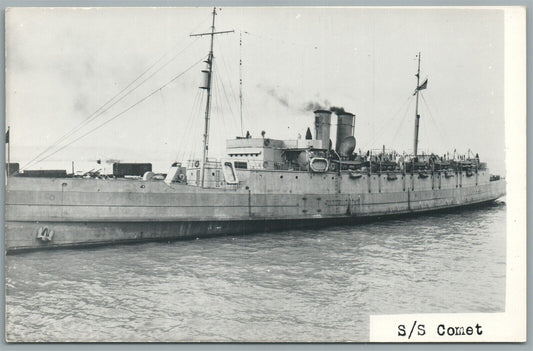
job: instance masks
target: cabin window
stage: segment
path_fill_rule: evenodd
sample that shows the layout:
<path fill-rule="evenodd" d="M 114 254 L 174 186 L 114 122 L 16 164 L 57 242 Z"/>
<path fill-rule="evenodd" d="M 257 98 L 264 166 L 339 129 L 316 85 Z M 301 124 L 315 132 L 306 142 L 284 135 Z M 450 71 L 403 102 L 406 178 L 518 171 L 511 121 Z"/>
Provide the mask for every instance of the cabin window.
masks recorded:
<path fill-rule="evenodd" d="M 247 169 L 247 162 L 243 162 L 235 161 L 234 164 L 235 168 L 242 169 Z"/>

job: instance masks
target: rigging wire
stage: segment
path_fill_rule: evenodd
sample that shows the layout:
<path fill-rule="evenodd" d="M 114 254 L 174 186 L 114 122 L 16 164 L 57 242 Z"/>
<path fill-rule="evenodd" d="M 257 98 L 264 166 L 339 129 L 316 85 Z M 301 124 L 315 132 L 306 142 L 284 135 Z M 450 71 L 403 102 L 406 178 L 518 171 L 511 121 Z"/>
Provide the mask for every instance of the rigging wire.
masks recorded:
<path fill-rule="evenodd" d="M 147 81 L 169 64 L 192 45 L 197 42 L 198 39 L 195 40 L 178 52 L 174 56 L 142 81 L 119 98 L 118 97 L 122 94 L 159 63 L 163 58 L 169 54 L 171 50 L 168 51 L 157 60 L 125 87 L 102 105 L 77 126 L 62 136 L 40 153 L 33 158 L 24 166 L 20 169 L 24 169 L 39 162 L 33 162 L 37 159 L 63 142 L 69 137 L 77 132 L 85 126 L 102 115 Z"/>
<path fill-rule="evenodd" d="M 222 87 L 222 91 L 224 94 L 225 100 L 228 107 L 229 112 L 229 116 L 231 124 L 228 126 L 232 127 L 230 129 L 236 136 L 238 135 L 242 136 L 242 132 L 240 135 L 241 128 L 239 127 L 240 123 L 239 116 L 239 112 L 238 110 L 234 110 L 235 105 L 232 105 L 228 96 L 228 94 L 224 86 L 223 81 L 219 76 L 218 78 L 221 82 Z M 234 99 L 236 104 L 238 104 L 238 103 L 237 99 Z"/>
<path fill-rule="evenodd" d="M 199 136 L 193 139 L 195 140 L 191 143 L 191 147 L 189 150 L 189 159 L 201 159 L 202 155 L 200 154 L 200 150 L 202 150 L 203 146 L 202 142 L 201 142 L 204 131 L 203 118 L 204 120 L 204 110 L 205 102 L 207 99 L 207 94 L 202 94 L 200 102 L 198 108 L 198 114 L 200 117 L 201 123 L 193 123 L 192 126 L 193 126 L 192 135 L 196 135 Z"/>
<path fill-rule="evenodd" d="M 439 128 L 439 132 L 440 130 L 442 132 L 445 139 L 445 140 L 449 140 L 449 136 L 447 133 L 445 128 L 440 128 L 441 125 L 437 122 L 443 118 L 437 118 L 438 116 L 438 112 L 436 108 L 430 107 L 436 105 L 431 97 L 431 95 L 428 95 L 427 98 L 426 105 L 431 114 L 432 112 L 435 116 L 435 122 Z M 422 98 L 424 99 L 424 97 L 422 94 Z"/>
<path fill-rule="evenodd" d="M 228 65 L 224 56 L 223 51 L 224 50 L 219 50 L 221 59 L 226 75 L 228 78 L 228 81 L 232 81 L 229 78 L 231 75 L 229 72 Z M 229 90 L 233 99 L 235 104 L 237 104 L 237 94 L 236 94 L 234 89 L 233 88 L 233 84 L 229 84 Z M 219 39 L 215 37 L 215 39 L 220 47 L 220 43 L 218 43 Z M 215 66 L 218 68 L 217 62 L 215 62 Z M 216 70 L 220 72 L 222 71 L 220 70 Z"/>
<path fill-rule="evenodd" d="M 184 138 L 188 135 L 188 130 L 192 112 L 196 107 L 197 102 L 199 99 L 200 91 L 198 90 L 193 100 L 191 107 L 191 112 L 188 117 L 185 121 L 185 123 L 176 123 L 175 128 L 177 132 L 175 140 L 177 142 L 172 146 L 175 147 L 175 153 L 173 161 L 182 161 L 180 157 L 183 149 Z"/>
<path fill-rule="evenodd" d="M 200 145 L 195 145 L 194 141 L 201 140 L 203 125 L 202 123 L 194 123 L 197 119 L 201 120 L 202 109 L 206 96 L 200 91 L 199 99 L 195 107 L 195 111 L 189 118 L 189 122 L 187 130 L 188 132 L 188 136 L 194 136 L 192 144 L 190 142 L 187 149 L 187 144 L 183 145 L 183 149 L 181 152 L 181 158 L 190 160 L 194 159 L 192 153 L 199 147 L 198 149 L 202 149 Z M 184 139 L 184 143 L 189 142 L 189 139 Z"/>
<path fill-rule="evenodd" d="M 182 160 L 192 160 L 191 150 L 195 150 L 194 143 L 189 143 L 189 148 L 186 147 L 189 141 L 188 136 L 201 135 L 200 129 L 201 127 L 201 123 L 194 123 L 199 117 L 201 113 L 201 109 L 204 103 L 205 95 L 201 89 L 198 89 L 197 98 L 198 98 L 195 103 L 192 107 L 191 112 L 187 121 L 187 124 L 185 129 L 186 133 L 180 144 L 180 150 L 178 150 L 178 159 Z M 201 140 L 201 138 L 194 138 L 194 140 Z M 190 155 L 187 158 L 187 153 Z"/>
<path fill-rule="evenodd" d="M 219 94 L 221 90 L 223 92 L 226 99 L 225 100 L 228 106 L 229 113 L 234 118 L 235 114 L 231 106 L 233 106 L 232 105 L 225 86 L 223 81 L 218 70 L 215 70 L 216 81 L 217 87 L 222 87 L 222 89 L 217 88 L 219 89 Z"/>
<path fill-rule="evenodd" d="M 405 110 L 401 120 L 400 124 L 396 130 L 396 131 L 392 138 L 391 139 L 391 143 L 393 144 L 397 137 L 404 124 L 404 122 L 409 118 L 405 118 L 408 116 L 409 108 L 405 109 Z M 413 99 L 412 98 L 412 96 L 411 96 L 409 100 Z"/>
<path fill-rule="evenodd" d="M 222 50 L 220 50 L 220 57 L 221 59 L 215 62 L 214 67 L 215 65 L 214 73 L 215 71 L 215 82 L 217 86 L 218 93 L 223 92 L 225 97 L 225 100 L 227 104 L 231 119 L 231 123 L 233 124 L 233 120 L 237 120 L 238 124 L 238 118 L 235 113 L 231 105 L 238 106 L 237 96 L 233 88 L 233 84 L 230 83 L 228 89 L 226 89 L 226 84 L 224 84 L 224 79 L 221 78 L 224 72 L 227 78 L 227 82 L 231 82 L 230 75 L 227 63 Z M 222 61 L 223 70 L 219 68 L 218 61 Z M 222 104 L 223 99 L 219 96 L 218 103 Z M 223 113 L 222 106 L 221 104 L 220 109 L 221 107 L 220 113 Z M 230 96 L 234 98 L 230 100 Z M 233 103 L 229 101 L 233 99 Z"/>
<path fill-rule="evenodd" d="M 183 155 L 184 159 L 188 151 L 187 160 L 200 160 L 202 156 L 198 154 L 199 150 L 202 150 L 202 146 L 200 141 L 202 140 L 201 135 L 202 137 L 204 131 L 203 128 L 203 123 L 192 123 L 192 128 L 190 131 L 189 135 L 198 136 L 193 138 L 193 142 L 191 143 L 191 147 L 187 149 L 184 149 Z M 202 112 L 202 107 L 205 105 L 204 101 L 207 94 L 200 94 L 201 98 L 197 108 L 198 112 L 197 115 L 201 115 L 203 111 Z M 195 121 L 196 115 L 192 115 L 191 122 Z M 195 142 L 197 143 L 195 146 Z"/>
<path fill-rule="evenodd" d="M 206 59 L 205 56 L 190 66 L 184 71 L 175 76 L 170 80 L 160 87 L 154 90 L 150 93 L 127 108 L 106 121 L 88 131 L 72 141 L 51 153 L 37 161 L 36 163 L 41 162 L 74 143 L 114 120 L 135 107 L 141 103 L 145 101 L 169 85 L 182 76 L 194 67 L 201 62 Z"/>
<path fill-rule="evenodd" d="M 233 110 L 230 102 L 225 88 L 222 80 L 218 74 L 216 81 L 217 86 L 222 86 L 222 89 L 218 88 L 217 100 L 219 103 L 218 107 L 222 122 L 225 129 L 225 134 L 223 134 L 227 136 L 234 135 L 239 135 L 238 120 L 238 116 Z M 223 100 L 227 105 L 228 108 L 227 112 L 224 108 Z M 222 98 L 225 97 L 225 100 Z"/>
<path fill-rule="evenodd" d="M 185 138 L 189 132 L 191 121 L 195 115 L 196 109 L 202 94 L 202 90 L 198 89 L 192 104 L 191 108 L 191 112 L 184 125 L 182 130 L 182 134 L 179 139 L 177 146 L 176 155 L 174 159 L 176 161 L 182 161 L 181 155 L 185 146 L 184 143 Z M 178 130 L 182 126 L 177 126 Z"/>
<path fill-rule="evenodd" d="M 285 49 L 294 50 L 295 46 L 297 50 L 315 49 L 314 44 L 307 45 L 300 42 L 289 41 L 284 38 L 275 37 L 259 34 L 240 28 L 236 28 L 235 30 L 250 36 L 247 47 L 257 47 L 259 42 L 259 50 L 261 49 L 260 45 L 265 40 L 276 43 L 277 46 L 282 45 Z M 257 106 L 250 106 L 249 101 L 243 98 L 239 106 L 242 105 L 241 109 L 249 112 L 242 115 L 241 127 L 243 130 L 241 133 L 242 137 L 246 133 L 245 130 L 251 132 L 256 131 L 259 133 L 265 126 L 260 124 L 260 121 L 249 116 L 250 111 Z M 239 50 L 240 57 L 242 57 L 241 48 Z M 247 128 L 242 127 L 246 123 Z"/>
<path fill-rule="evenodd" d="M 244 137 L 243 126 L 243 109 L 242 80 L 242 31 L 239 43 L 239 94 L 237 94 L 234 88 L 233 84 L 230 83 L 228 89 L 226 89 L 226 85 L 224 83 L 224 79 L 222 79 L 222 74 L 225 73 L 227 78 L 226 81 L 228 82 L 232 82 L 230 71 L 228 68 L 228 64 L 223 51 L 220 51 L 221 62 L 224 69 L 217 69 L 216 71 L 221 82 L 232 117 L 238 117 L 235 118 L 237 122 L 240 126 L 240 135 Z M 239 106 L 239 113 L 238 116 L 232 107 L 230 100 L 234 100 L 233 101 L 234 106 Z M 214 65 L 218 67 L 216 61 Z M 239 120 L 239 116 L 240 114 L 240 123 Z M 219 39 L 216 39 L 218 43 Z"/>
<path fill-rule="evenodd" d="M 443 130 L 438 124 L 435 117 L 433 115 L 432 110 L 429 106 L 429 105 L 423 94 L 420 94 L 421 97 L 423 102 L 427 108 L 428 114 L 430 118 L 429 119 L 433 125 L 436 131 L 437 130 L 443 146 L 446 145 L 446 139 L 444 133 L 443 135 Z"/>
<path fill-rule="evenodd" d="M 223 129 L 223 135 L 229 135 L 228 130 L 228 124 L 225 118 L 225 116 L 222 103 L 221 93 L 222 89 L 220 89 L 220 85 L 218 77 L 218 75 L 217 75 L 213 78 L 217 78 L 218 79 L 213 79 L 214 85 L 215 87 L 213 96 L 214 98 L 214 102 L 213 106 L 215 110 L 214 115 L 218 117 L 218 119 L 221 123 L 221 125 Z"/>
<path fill-rule="evenodd" d="M 220 134 L 226 135 L 226 124 L 224 120 L 224 116 L 220 112 L 220 105 L 219 101 L 220 101 L 219 97 L 220 91 L 218 88 L 218 83 L 214 76 L 212 82 L 214 88 L 212 94 L 213 101 L 212 108 L 212 114 L 211 116 L 212 126 L 215 126 L 217 122 L 220 122 L 220 127 L 217 127 L 222 129 Z"/>
<path fill-rule="evenodd" d="M 209 26 L 211 25 L 212 15 L 212 13 L 209 13 L 209 15 L 205 15 L 204 19 L 197 24 L 194 28 L 190 29 L 191 34 L 192 33 L 196 31 L 199 27 L 204 25 L 207 22 Z M 210 30 L 210 27 L 209 28 Z"/>
<path fill-rule="evenodd" d="M 382 124 L 378 130 L 384 130 L 387 128 L 385 127 L 392 128 L 393 124 L 390 123 L 391 120 L 395 120 L 396 116 L 400 114 L 400 113 L 405 110 L 407 111 L 403 113 L 406 114 L 409 107 L 409 105 L 412 99 L 413 98 L 411 94 L 408 97 L 400 107 L 390 118 L 386 118 L 384 119 Z M 386 133 L 375 133 L 374 132 L 373 137 L 369 143 L 368 144 L 371 150 L 374 147 L 379 138 L 380 138 Z"/>

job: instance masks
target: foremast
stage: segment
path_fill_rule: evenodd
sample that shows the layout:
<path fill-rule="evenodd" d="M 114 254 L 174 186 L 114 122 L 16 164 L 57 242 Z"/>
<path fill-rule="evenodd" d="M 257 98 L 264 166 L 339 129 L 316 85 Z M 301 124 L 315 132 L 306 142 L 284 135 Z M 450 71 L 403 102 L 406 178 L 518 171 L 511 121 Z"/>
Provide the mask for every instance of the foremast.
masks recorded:
<path fill-rule="evenodd" d="M 205 173 L 205 169 L 208 158 L 209 136 L 210 115 L 211 105 L 211 89 L 214 55 L 213 51 L 214 45 L 214 35 L 235 32 L 232 30 L 215 32 L 215 17 L 217 14 L 215 6 L 212 13 L 212 20 L 211 31 L 206 33 L 191 34 L 190 36 L 203 36 L 210 35 L 210 50 L 206 61 L 205 62 L 207 66 L 205 70 L 202 71 L 205 77 L 204 85 L 199 88 L 206 89 L 207 94 L 204 123 L 203 146 L 203 153 L 201 163 L 201 187 L 204 187 Z"/>

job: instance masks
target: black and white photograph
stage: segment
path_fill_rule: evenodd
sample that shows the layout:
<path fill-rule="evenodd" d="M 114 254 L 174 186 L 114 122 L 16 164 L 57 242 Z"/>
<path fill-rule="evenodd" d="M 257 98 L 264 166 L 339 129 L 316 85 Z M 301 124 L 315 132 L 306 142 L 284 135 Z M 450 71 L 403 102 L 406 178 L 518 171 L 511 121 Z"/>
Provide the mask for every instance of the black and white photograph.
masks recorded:
<path fill-rule="evenodd" d="M 5 9 L 5 92 L 6 98 L 5 161 L 5 339 L 8 343 L 117 342 L 520 342 L 526 340 L 525 118 L 525 8 L 514 7 L 215 7 L 14 7 Z"/>

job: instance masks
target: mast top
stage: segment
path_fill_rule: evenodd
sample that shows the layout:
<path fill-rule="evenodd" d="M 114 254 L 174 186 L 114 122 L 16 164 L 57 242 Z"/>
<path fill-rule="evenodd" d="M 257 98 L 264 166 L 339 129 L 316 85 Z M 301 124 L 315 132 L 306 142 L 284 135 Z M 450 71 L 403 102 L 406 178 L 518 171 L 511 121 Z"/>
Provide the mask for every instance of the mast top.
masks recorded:
<path fill-rule="evenodd" d="M 420 116 L 418 112 L 418 108 L 419 96 L 420 90 L 427 89 L 427 79 L 420 85 L 420 69 L 421 55 L 420 51 L 417 56 L 418 58 L 418 62 L 417 73 L 415 74 L 417 81 L 417 85 L 415 91 L 413 95 L 416 95 L 416 103 L 415 118 L 414 141 L 414 156 L 417 157 L 418 148 L 418 144 L 419 124 Z"/>
<path fill-rule="evenodd" d="M 213 7 L 213 11 L 212 13 L 213 17 L 212 21 L 211 32 L 200 33 L 190 34 L 190 37 L 201 36 L 210 35 L 212 36 L 218 34 L 233 33 L 234 31 L 235 30 L 221 31 L 215 32 L 215 16 L 217 15 L 216 8 L 217 7 Z"/>

